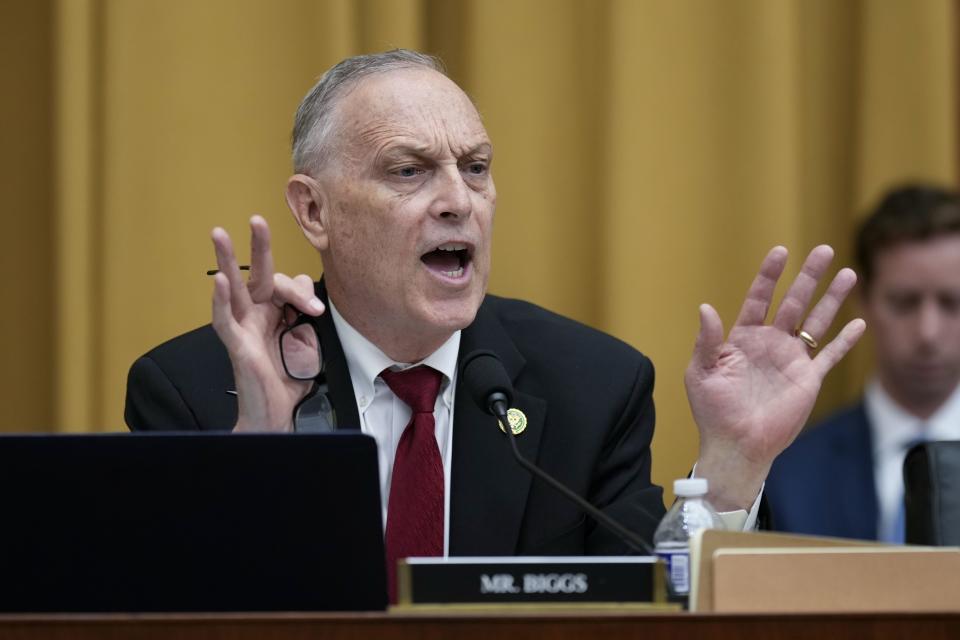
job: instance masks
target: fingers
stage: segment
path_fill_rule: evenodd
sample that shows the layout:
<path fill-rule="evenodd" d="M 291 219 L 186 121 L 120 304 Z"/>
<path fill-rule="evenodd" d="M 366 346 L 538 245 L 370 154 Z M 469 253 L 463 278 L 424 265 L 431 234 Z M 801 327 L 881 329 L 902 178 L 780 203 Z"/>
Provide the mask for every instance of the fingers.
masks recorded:
<path fill-rule="evenodd" d="M 215 312 L 220 313 L 229 312 L 235 321 L 240 321 L 255 304 L 266 303 L 281 307 L 287 302 L 303 313 L 315 316 L 322 314 L 325 308 L 323 304 L 314 294 L 314 283 L 308 275 L 300 275 L 294 278 L 281 274 L 275 274 L 271 248 L 270 232 L 266 221 L 258 214 L 250 219 L 251 233 L 251 264 L 249 280 L 245 282 L 241 274 L 230 238 L 226 231 L 219 227 L 215 228 L 212 233 L 219 272 L 223 277 L 223 285 L 215 284 L 214 298 Z M 226 291 L 220 291 L 217 286 L 226 286 Z"/>
<path fill-rule="evenodd" d="M 760 325 L 764 323 L 778 280 L 782 273 L 786 263 L 787 255 L 787 249 L 781 246 L 772 248 L 764 259 L 758 273 L 750 287 L 735 324 L 741 326 Z"/>
<path fill-rule="evenodd" d="M 247 286 L 252 301 L 256 303 L 268 301 L 273 297 L 273 284 L 274 266 L 270 244 L 270 232 L 266 220 L 257 214 L 250 218 L 251 238 L 251 261 L 250 276 Z"/>
<path fill-rule="evenodd" d="M 703 370 L 708 369 L 714 366 L 719 358 L 724 340 L 724 331 L 722 321 L 716 310 L 708 304 L 703 304 L 699 306 L 700 322 L 700 330 L 695 344 L 692 362 L 693 367 Z"/>
<path fill-rule="evenodd" d="M 773 321 L 773 326 L 791 334 L 798 327 L 815 292 L 820 280 L 826 272 L 834 254 L 833 249 L 827 245 L 819 245 L 812 250 L 805 261 L 799 273 L 782 300 Z"/>
<path fill-rule="evenodd" d="M 314 283 L 310 277 L 302 274 L 292 278 L 283 274 L 275 274 L 273 278 L 272 293 L 272 303 L 280 307 L 287 303 L 302 312 L 313 316 L 317 316 L 323 313 L 325 308 L 322 302 L 314 294 Z"/>
<path fill-rule="evenodd" d="M 239 268 L 234 252 L 231 239 L 224 229 L 217 227 L 212 230 L 211 235 L 215 250 L 219 273 L 225 276 L 229 290 L 228 303 L 233 314 L 237 317 L 242 317 L 251 306 L 251 298 Z"/>
<path fill-rule="evenodd" d="M 217 334 L 228 350 L 232 351 L 239 339 L 239 325 L 233 313 L 231 305 L 231 285 L 226 275 L 221 272 L 214 275 L 214 289 L 212 303 L 212 324 Z"/>
<path fill-rule="evenodd" d="M 849 322 L 834 339 L 821 350 L 812 361 L 817 369 L 821 379 L 843 358 L 862 336 L 867 325 L 862 319 L 858 318 Z"/>
<path fill-rule="evenodd" d="M 801 328 L 812 336 L 817 341 L 822 340 L 833 321 L 841 305 L 856 283 L 857 277 L 854 271 L 848 268 L 844 268 L 837 273 L 826 292 L 803 322 Z M 797 326 L 794 322 L 793 327 Z"/>

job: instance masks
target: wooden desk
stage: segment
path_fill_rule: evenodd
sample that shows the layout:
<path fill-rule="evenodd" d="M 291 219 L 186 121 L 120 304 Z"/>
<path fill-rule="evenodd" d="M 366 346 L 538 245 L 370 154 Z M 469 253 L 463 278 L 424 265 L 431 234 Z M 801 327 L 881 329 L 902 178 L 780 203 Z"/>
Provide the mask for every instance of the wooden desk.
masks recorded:
<path fill-rule="evenodd" d="M 376 614 L 261 614 L 93 615 L 0 615 L 0 637 L 6 640 L 113 639 L 177 639 L 298 640 L 349 640 L 374 638 L 378 640 L 526 640 L 617 640 L 631 638 L 646 640 L 685 640 L 846 638 L 948 640 L 960 639 L 960 614 L 729 615 L 683 614 L 594 614 L 573 613 L 549 615 L 535 614 L 402 615 Z"/>

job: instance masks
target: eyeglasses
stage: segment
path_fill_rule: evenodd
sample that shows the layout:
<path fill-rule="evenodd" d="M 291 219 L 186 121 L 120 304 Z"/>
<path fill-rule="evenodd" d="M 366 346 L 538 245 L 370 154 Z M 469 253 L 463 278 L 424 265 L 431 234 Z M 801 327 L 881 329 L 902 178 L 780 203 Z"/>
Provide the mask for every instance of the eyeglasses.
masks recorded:
<path fill-rule="evenodd" d="M 328 396 L 328 388 L 324 375 L 325 368 L 316 319 L 300 312 L 290 305 L 285 305 L 283 309 L 283 320 L 285 327 L 278 338 L 281 360 L 286 375 L 297 380 L 314 382 L 309 393 L 295 406 L 293 413 L 294 431 L 312 433 L 334 431 L 336 424 L 336 412 Z M 205 275 L 212 276 L 219 272 L 219 269 L 209 269 Z M 239 265 L 239 270 L 250 270 L 250 265 Z"/>
<path fill-rule="evenodd" d="M 319 334 L 314 317 L 304 314 L 287 304 L 283 310 L 283 320 L 285 327 L 279 336 L 279 341 L 281 360 L 285 371 L 288 376 L 297 380 L 315 380 L 323 371 L 323 361 L 319 338 Z"/>
<path fill-rule="evenodd" d="M 300 401 L 294 409 L 293 422 L 295 432 L 328 432 L 334 430 L 336 423 L 335 411 L 327 392 L 328 388 L 324 376 L 325 369 L 316 318 L 299 312 L 290 305 L 285 305 L 283 311 L 283 319 L 285 326 L 279 338 L 281 360 L 286 374 L 293 379 L 314 382 L 310 392 Z"/>

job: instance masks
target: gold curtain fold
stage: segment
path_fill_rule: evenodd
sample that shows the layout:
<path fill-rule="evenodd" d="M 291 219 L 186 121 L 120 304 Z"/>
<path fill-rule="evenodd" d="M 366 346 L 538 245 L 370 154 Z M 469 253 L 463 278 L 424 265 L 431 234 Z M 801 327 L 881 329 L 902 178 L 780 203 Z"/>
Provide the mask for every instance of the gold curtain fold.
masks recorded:
<path fill-rule="evenodd" d="M 685 474 L 696 455 L 696 433 L 685 402 L 681 377 L 697 330 L 697 304 L 710 301 L 730 323 L 755 270 L 769 246 L 784 243 L 792 252 L 791 270 L 813 245 L 828 241 L 848 263 L 850 234 L 861 210 L 892 182 L 915 178 L 954 183 L 957 173 L 955 8 L 952 0 L 724 0 L 467 0 L 276 0 L 50 0 L 0 4 L 1 82 L 17 99 L 3 104 L 3 172 L 8 248 L 4 253 L 3 400 L 14 411 L 6 430 L 121 430 L 126 371 L 133 359 L 160 341 L 208 321 L 212 226 L 223 225 L 235 236 L 240 254 L 247 252 L 246 219 L 256 211 L 272 222 L 278 269 L 319 274 L 319 261 L 287 214 L 281 191 L 289 172 L 289 131 L 295 105 L 323 70 L 346 55 L 401 46 L 436 52 L 478 104 L 497 149 L 494 170 L 499 192 L 491 291 L 532 300 L 612 333 L 651 355 L 658 369 L 655 479 L 662 484 Z M 863 347 L 827 380 L 818 413 L 851 399 L 863 381 L 867 349 Z"/>

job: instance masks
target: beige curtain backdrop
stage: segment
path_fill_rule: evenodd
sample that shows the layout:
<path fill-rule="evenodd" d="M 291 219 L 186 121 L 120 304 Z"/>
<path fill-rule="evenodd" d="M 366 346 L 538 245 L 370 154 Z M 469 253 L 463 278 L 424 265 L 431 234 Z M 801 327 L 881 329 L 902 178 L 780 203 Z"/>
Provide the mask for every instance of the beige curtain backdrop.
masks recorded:
<path fill-rule="evenodd" d="M 949 0 L 285 0 L 0 0 L 0 103 L 3 222 L 2 406 L 5 431 L 94 431 L 123 429 L 124 380 L 131 361 L 157 343 L 208 321 L 211 283 L 203 272 L 214 264 L 208 231 L 223 224 L 246 254 L 246 220 L 260 212 L 272 223 L 279 269 L 319 275 L 319 262 L 286 211 L 282 193 L 289 171 L 288 134 L 296 103 L 324 69 L 347 55 L 404 46 L 444 56 L 454 78 L 475 98 L 496 146 L 494 170 L 499 192 L 491 291 L 531 300 L 612 333 L 647 353 L 658 367 L 654 479 L 661 483 L 685 474 L 696 455 L 696 432 L 685 403 L 682 375 L 696 332 L 698 303 L 711 301 L 729 323 L 766 249 L 782 243 L 792 251 L 791 274 L 812 245 L 832 242 L 845 263 L 857 214 L 889 184 L 914 177 L 952 183 L 957 174 L 955 5 Z M 818 414 L 854 397 L 862 382 L 868 348 L 864 346 L 827 380 Z"/>

